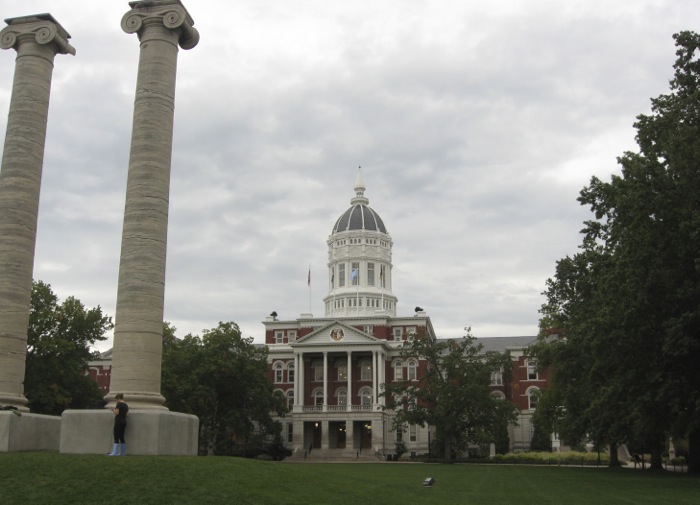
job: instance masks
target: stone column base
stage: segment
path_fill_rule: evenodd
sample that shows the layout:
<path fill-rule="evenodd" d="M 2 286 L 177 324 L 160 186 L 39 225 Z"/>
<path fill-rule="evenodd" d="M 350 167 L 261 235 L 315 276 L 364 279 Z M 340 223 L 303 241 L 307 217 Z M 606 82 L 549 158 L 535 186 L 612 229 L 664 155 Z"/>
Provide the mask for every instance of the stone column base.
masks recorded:
<path fill-rule="evenodd" d="M 155 410 L 130 410 L 125 438 L 127 455 L 183 455 L 196 456 L 198 452 L 198 437 L 199 421 L 197 416 L 167 411 Z M 89 454 L 105 454 L 110 451 L 113 443 L 113 431 L 114 415 L 111 410 L 65 410 L 61 416 L 60 453 Z"/>
<path fill-rule="evenodd" d="M 52 416 L 27 413 L 23 412 L 19 416 L 11 411 L 0 411 L 0 452 L 41 451 L 58 451 L 61 427 L 61 418 L 57 416 Z"/>

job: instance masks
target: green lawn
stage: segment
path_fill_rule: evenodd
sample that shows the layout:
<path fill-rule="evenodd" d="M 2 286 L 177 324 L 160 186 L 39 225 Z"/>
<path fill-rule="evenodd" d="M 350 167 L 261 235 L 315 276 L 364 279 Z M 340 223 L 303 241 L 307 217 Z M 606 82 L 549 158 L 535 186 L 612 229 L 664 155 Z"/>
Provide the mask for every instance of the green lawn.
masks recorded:
<path fill-rule="evenodd" d="M 155 457 L 135 456 L 119 457 L 67 455 L 54 453 L 1 453 L 0 458 L 0 503 L 45 504 L 201 504 L 334 504 L 487 504 L 492 505 L 601 504 L 652 504 L 697 505 L 700 501 L 700 478 L 679 474 L 624 469 L 490 465 L 443 465 L 412 463 L 339 464 L 278 463 L 219 457 Z M 432 476 L 437 480 L 433 488 L 423 487 L 422 480 Z"/>

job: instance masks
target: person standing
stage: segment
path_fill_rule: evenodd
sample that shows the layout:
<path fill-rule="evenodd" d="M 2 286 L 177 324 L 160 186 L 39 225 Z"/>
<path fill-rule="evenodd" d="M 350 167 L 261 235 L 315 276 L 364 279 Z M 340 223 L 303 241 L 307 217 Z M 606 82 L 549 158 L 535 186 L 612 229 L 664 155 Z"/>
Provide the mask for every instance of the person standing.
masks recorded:
<path fill-rule="evenodd" d="M 122 392 L 115 395 L 115 399 L 117 402 L 113 410 L 115 416 L 114 421 L 114 426 L 113 430 L 114 442 L 112 452 L 107 455 L 111 456 L 124 456 L 126 453 L 125 433 L 127 424 L 127 418 L 129 409 L 128 404 L 124 401 Z"/>

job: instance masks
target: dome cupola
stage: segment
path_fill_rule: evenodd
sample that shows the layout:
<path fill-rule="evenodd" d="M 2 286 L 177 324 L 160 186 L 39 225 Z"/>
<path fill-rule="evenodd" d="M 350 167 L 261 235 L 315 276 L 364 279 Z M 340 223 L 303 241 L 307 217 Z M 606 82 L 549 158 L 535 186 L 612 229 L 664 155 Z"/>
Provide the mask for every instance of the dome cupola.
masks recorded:
<path fill-rule="evenodd" d="M 359 167 L 355 185 L 355 195 L 351 200 L 351 205 L 336 221 L 327 242 L 329 258 L 329 292 L 324 299 L 326 310 L 326 317 L 344 317 L 373 316 L 379 313 L 395 317 L 397 300 L 391 291 L 392 250 L 393 242 L 379 214 L 368 206 L 369 200 L 364 194 L 366 187 Z"/>

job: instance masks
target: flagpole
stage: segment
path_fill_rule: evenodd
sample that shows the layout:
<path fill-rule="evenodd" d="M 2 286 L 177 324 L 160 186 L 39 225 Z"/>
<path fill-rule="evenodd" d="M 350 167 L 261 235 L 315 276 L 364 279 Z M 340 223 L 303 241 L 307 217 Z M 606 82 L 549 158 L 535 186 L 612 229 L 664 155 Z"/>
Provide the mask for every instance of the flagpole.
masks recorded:
<path fill-rule="evenodd" d="M 311 278 L 310 263 L 308 273 L 307 282 L 309 294 L 309 314 L 311 314 L 312 313 L 311 308 L 312 303 L 311 302 L 312 298 L 311 297 L 311 285 L 310 287 Z"/>

